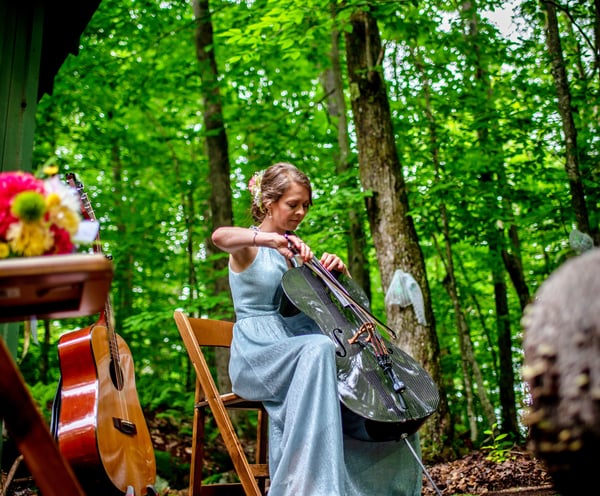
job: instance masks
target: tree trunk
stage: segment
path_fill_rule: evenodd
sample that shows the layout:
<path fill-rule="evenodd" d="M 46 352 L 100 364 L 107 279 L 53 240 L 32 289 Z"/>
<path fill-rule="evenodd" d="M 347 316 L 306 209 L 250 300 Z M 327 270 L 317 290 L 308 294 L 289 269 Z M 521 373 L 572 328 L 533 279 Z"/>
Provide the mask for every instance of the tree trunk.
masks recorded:
<path fill-rule="evenodd" d="M 546 10 L 546 42 L 551 61 L 552 71 L 558 99 L 558 108 L 561 119 L 565 145 L 566 162 L 565 166 L 571 194 L 571 201 L 577 224 L 577 228 L 582 232 L 592 235 L 586 202 L 583 181 L 580 173 L 577 142 L 577 132 L 573 117 L 573 109 L 571 105 L 571 97 L 559 33 L 558 23 L 555 3 L 551 1 L 541 0 L 542 7 Z M 600 240 L 596 239 L 594 244 L 598 244 Z"/>
<path fill-rule="evenodd" d="M 321 79 L 327 99 L 329 116 L 336 125 L 339 154 L 336 158 L 336 172 L 341 175 L 345 174 L 351 167 L 351 153 L 348 134 L 347 109 L 343 91 L 344 87 L 340 59 L 340 52 L 339 45 L 340 33 L 333 27 L 331 34 L 331 43 L 330 59 L 331 67 L 324 71 Z M 371 287 L 367 253 L 366 238 L 362 221 L 364 204 L 357 204 L 348 205 L 348 218 L 346 222 L 347 242 L 347 258 L 348 268 L 353 278 L 364 291 L 369 299 L 371 298 Z M 347 184 L 349 188 L 358 190 L 359 184 Z"/>
<path fill-rule="evenodd" d="M 502 256 L 505 267 L 510 277 L 518 296 L 522 312 L 531 299 L 529 289 L 526 283 L 525 278 L 520 248 L 520 243 L 517 226 L 513 224 L 509 229 L 509 233 L 512 251 L 502 249 Z"/>
<path fill-rule="evenodd" d="M 496 323 L 498 336 L 499 364 L 499 387 L 501 408 L 501 430 L 505 433 L 509 433 L 518 438 L 520 436 L 516 410 L 515 389 L 515 381 L 513 367 L 512 340 L 508 302 L 507 288 L 504 278 L 504 273 L 500 251 L 493 248 L 499 246 L 496 238 L 490 246 L 490 263 L 492 267 L 492 276 L 494 287 L 494 296 L 496 311 Z"/>
<path fill-rule="evenodd" d="M 496 324 L 499 355 L 499 391 L 501 407 L 501 428 L 504 433 L 508 433 L 518 439 L 520 434 L 516 411 L 515 385 L 512 350 L 512 340 L 508 299 L 502 254 L 505 249 L 503 223 L 499 223 L 496 219 L 502 219 L 502 211 L 510 212 L 510 205 L 505 209 L 501 209 L 496 199 L 500 194 L 496 192 L 508 190 L 504 170 L 502 147 L 497 141 L 493 126 L 493 118 L 495 114 L 491 85 L 487 76 L 488 68 L 482 63 L 478 36 L 479 28 L 477 6 L 467 0 L 460 8 L 465 21 L 465 36 L 469 43 L 469 49 L 473 53 L 474 76 L 478 85 L 477 89 L 481 96 L 479 107 L 473 111 L 487 118 L 488 122 L 492 122 L 492 130 L 486 127 L 478 127 L 476 131 L 482 156 L 490 157 L 489 165 L 478 175 L 482 192 L 490 192 L 483 195 L 482 210 L 489 220 L 483 228 L 486 241 L 489 248 L 489 265 L 491 269 L 496 313 Z"/>
<path fill-rule="evenodd" d="M 423 257 L 418 241 L 412 218 L 408 214 L 408 197 L 396 148 L 388 98 L 379 65 L 383 56 L 377 23 L 369 13 L 358 11 L 351 15 L 352 33 L 346 33 L 346 51 L 353 113 L 358 142 L 360 175 L 363 187 L 371 193 L 367 200 L 368 216 L 376 250 L 383 288 L 388 288 L 396 268 L 411 274 L 420 286 L 423 294 L 427 326 L 418 322 L 412 307 L 402 308 L 396 305 L 388 308 L 388 325 L 393 329 L 399 329 L 397 344 L 422 363 L 436 382 L 440 384 L 439 344 L 436 333 Z M 434 421 L 426 423 L 424 437 L 431 442 L 433 450 L 441 450 L 444 442 L 451 438 L 451 430 L 446 399 L 442 391 L 440 405 Z"/>
<path fill-rule="evenodd" d="M 594 17 L 593 25 L 594 39 L 594 68 L 595 72 L 600 79 L 600 0 L 594 0 L 594 7 L 593 11 Z"/>
<path fill-rule="evenodd" d="M 201 90 L 204 106 L 203 115 L 205 142 L 209 165 L 209 175 L 208 180 L 211 185 L 210 205 L 212 226 L 211 232 L 220 226 L 233 224 L 233 216 L 228 143 L 222 112 L 222 104 L 218 80 L 218 71 L 215 57 L 213 31 L 209 4 L 208 0 L 193 0 L 193 9 L 197 26 L 195 34 L 196 51 L 201 81 Z M 216 354 L 218 381 L 221 388 L 230 388 L 228 369 L 229 355 L 222 350 Z M 219 294 L 229 292 L 228 277 L 224 275 L 215 279 L 215 294 Z M 215 261 L 214 271 L 218 274 L 226 274 L 228 257 L 218 257 Z M 219 308 L 213 309 L 216 315 L 233 319 L 233 307 L 230 303 L 229 308 Z M 216 251 L 209 238 L 206 243 L 208 253 Z"/>
<path fill-rule="evenodd" d="M 444 254 L 440 249 L 440 258 L 445 264 L 447 276 L 444 285 L 453 305 L 458 333 L 464 389 L 467 405 L 467 412 L 471 441 L 475 442 L 478 438 L 477 415 L 474 408 L 475 402 L 472 376 L 474 376 L 479 394 L 479 398 L 490 427 L 495 423 L 495 416 L 493 408 L 486 391 L 481 371 L 476 361 L 468 325 L 464 315 L 458 292 L 454 264 L 454 257 L 452 248 L 450 222 L 445 202 L 441 200 L 440 205 L 440 215 L 444 240 Z M 417 47 L 412 53 L 415 66 L 421 78 L 425 103 L 425 114 L 429 129 L 429 141 L 431 157 L 435 173 L 435 181 L 439 184 L 442 171 L 439 156 L 438 130 L 431 102 L 430 83 Z"/>

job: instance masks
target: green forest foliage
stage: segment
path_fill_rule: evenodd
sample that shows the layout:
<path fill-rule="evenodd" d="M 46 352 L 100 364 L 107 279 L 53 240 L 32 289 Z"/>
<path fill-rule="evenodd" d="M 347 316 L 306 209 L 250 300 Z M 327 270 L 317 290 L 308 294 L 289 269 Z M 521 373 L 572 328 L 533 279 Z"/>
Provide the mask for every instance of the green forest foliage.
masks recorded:
<path fill-rule="evenodd" d="M 488 225 L 503 233 L 514 227 L 519 234 L 519 250 L 530 295 L 563 260 L 573 255 L 567 238 L 576 225 L 565 168 L 564 143 L 544 34 L 545 20 L 538 1 L 472 2 L 474 9 L 466 14 L 460 4 L 427 0 L 415 2 L 379 1 L 371 3 L 386 48 L 380 63 L 385 77 L 410 204 L 425 259 L 440 344 L 444 384 L 458 435 L 468 430 L 454 310 L 447 292 L 440 209 L 447 209 L 459 290 L 476 355 L 492 404 L 498 405 L 496 320 L 489 251 L 483 233 Z M 213 295 L 214 270 L 207 242 L 210 232 L 208 164 L 204 146 L 202 103 L 194 42 L 195 21 L 190 3 L 177 1 L 103 0 L 82 38 L 79 54 L 67 59 L 55 81 L 53 93 L 42 98 L 38 110 L 34 168 L 50 161 L 79 176 L 100 220 L 103 252 L 113 257 L 115 272 L 111 295 L 119 334 L 128 342 L 136 361 L 138 393 L 145 410 L 180 420 L 190 417 L 193 382 L 188 361 L 172 318 L 175 308 L 214 318 L 228 317 L 213 310 L 229 295 Z M 347 1 L 332 18 L 332 2 L 324 0 L 276 0 L 244 1 L 214 0 L 210 3 L 229 148 L 236 225 L 251 225 L 247 182 L 253 172 L 281 160 L 293 162 L 309 174 L 315 185 L 315 205 L 300 234 L 317 251 L 346 252 L 343 222 L 349 204 L 362 204 L 366 192 L 346 186 L 359 175 L 355 157 L 349 178 L 336 174 L 337 139 L 319 77 L 328 66 L 331 30 L 345 31 L 351 10 L 368 6 L 365 2 Z M 593 53 L 595 14 L 581 2 L 564 1 L 559 20 L 578 136 L 578 151 L 592 227 L 598 228 L 598 59 Z M 61 333 L 94 323 L 94 317 L 51 322 L 48 376 L 41 378 L 39 365 L 44 346 L 32 346 L 20 365 L 29 383 L 48 407 L 59 376 L 55 345 Z M 522 357 L 519 302 L 507 275 L 515 375 L 518 379 Z M 423 82 L 428 81 L 439 149 L 439 168 L 433 167 Z M 374 314 L 385 315 L 381 283 L 373 248 L 370 253 Z M 187 248 L 190 235 L 198 287 L 190 287 Z M 527 404 L 527 390 L 517 379 L 519 413 Z M 494 8 L 513 6 L 511 10 L 494 16 Z M 486 147 L 478 145 L 482 131 L 489 137 Z M 193 232 L 186 229 L 185 219 L 193 219 Z M 478 20 L 475 37 L 470 19 Z M 353 89 L 345 87 L 348 100 Z"/>

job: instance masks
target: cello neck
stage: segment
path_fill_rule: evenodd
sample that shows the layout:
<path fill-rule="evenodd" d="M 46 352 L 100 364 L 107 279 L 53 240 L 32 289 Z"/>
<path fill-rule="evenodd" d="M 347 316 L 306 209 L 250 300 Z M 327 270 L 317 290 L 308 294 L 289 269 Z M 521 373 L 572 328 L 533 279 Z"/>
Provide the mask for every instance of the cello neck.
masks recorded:
<path fill-rule="evenodd" d="M 350 309 L 357 317 L 361 321 L 365 323 L 370 322 L 376 324 L 386 330 L 393 338 L 397 337 L 395 332 L 379 319 L 375 316 L 352 296 L 343 284 L 336 278 L 332 272 L 327 269 L 314 257 L 312 259 L 304 263 L 325 285 L 334 295 L 337 300 L 345 307 Z"/>

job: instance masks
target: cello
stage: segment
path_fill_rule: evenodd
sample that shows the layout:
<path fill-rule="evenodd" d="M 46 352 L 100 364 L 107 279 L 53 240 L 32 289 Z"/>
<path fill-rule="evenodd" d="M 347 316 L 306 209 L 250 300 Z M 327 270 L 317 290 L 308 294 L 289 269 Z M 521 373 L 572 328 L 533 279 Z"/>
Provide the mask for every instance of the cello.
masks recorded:
<path fill-rule="evenodd" d="M 345 419 L 350 418 L 351 430 L 346 432 L 355 438 L 371 441 L 383 441 L 398 440 L 416 432 L 420 427 L 436 410 L 439 404 L 439 392 L 432 378 L 411 356 L 390 342 L 380 330 L 394 337 L 395 332 L 370 313 L 368 299 L 362 289 L 349 277 L 343 274 L 329 272 L 315 258 L 301 264 L 296 259 L 295 266 L 286 272 L 282 278 L 283 299 L 280 308 L 282 315 L 288 315 L 300 311 L 315 321 L 321 331 L 332 339 L 336 346 L 336 362 L 339 397 Z M 297 253 L 292 243 L 288 240 L 289 249 Z"/>

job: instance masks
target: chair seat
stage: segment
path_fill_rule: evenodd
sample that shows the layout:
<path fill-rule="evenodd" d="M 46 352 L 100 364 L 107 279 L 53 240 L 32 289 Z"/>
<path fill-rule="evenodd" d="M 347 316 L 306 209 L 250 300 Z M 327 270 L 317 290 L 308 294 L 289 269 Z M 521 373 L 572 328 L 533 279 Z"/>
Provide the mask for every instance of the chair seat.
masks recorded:
<path fill-rule="evenodd" d="M 224 403 L 225 407 L 229 409 L 250 410 L 257 410 L 262 408 L 262 404 L 259 402 L 247 400 L 239 396 L 234 393 L 225 393 L 220 395 L 220 400 Z M 195 408 L 204 408 L 208 406 L 208 400 L 206 399 L 195 404 Z"/>

